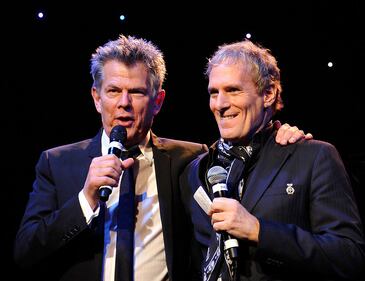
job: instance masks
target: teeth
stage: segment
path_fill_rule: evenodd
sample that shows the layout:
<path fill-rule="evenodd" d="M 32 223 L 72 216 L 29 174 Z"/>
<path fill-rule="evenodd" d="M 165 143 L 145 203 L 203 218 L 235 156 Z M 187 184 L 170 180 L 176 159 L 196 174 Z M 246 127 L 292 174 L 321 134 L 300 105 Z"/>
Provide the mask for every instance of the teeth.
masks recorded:
<path fill-rule="evenodd" d="M 224 116 L 221 116 L 222 119 L 232 119 L 236 116 L 234 115 L 228 115 Z"/>

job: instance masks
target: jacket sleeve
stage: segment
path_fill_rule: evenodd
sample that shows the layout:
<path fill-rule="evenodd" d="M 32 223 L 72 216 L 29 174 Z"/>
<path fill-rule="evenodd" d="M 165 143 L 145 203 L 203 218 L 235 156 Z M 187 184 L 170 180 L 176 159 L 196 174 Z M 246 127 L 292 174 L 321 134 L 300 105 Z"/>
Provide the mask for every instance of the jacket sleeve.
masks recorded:
<path fill-rule="evenodd" d="M 21 224 L 16 237 L 14 251 L 14 257 L 17 263 L 24 267 L 29 267 L 48 257 L 64 246 L 71 242 L 80 232 L 87 228 L 87 225 L 80 206 L 77 194 L 66 201 L 61 206 L 57 192 L 57 185 L 53 176 L 48 152 L 43 152 L 36 166 L 36 177 Z"/>
<path fill-rule="evenodd" d="M 363 229 L 347 173 L 336 149 L 331 145 L 322 145 L 314 160 L 309 181 L 308 200 L 305 209 L 309 211 L 309 228 L 304 228 L 292 223 L 271 221 L 267 219 L 259 219 L 260 225 L 259 241 L 256 251 L 256 258 L 262 262 L 278 268 L 284 267 L 295 272 L 303 272 L 303 274 L 310 274 L 317 273 L 321 276 L 357 280 L 364 269 L 365 262 Z"/>

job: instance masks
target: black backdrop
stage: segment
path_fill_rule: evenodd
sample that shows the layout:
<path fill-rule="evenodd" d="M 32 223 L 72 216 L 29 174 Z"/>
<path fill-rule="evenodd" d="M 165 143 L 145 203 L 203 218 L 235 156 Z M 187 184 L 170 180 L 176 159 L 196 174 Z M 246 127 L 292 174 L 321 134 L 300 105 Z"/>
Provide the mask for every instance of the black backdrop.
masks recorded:
<path fill-rule="evenodd" d="M 207 83 L 203 74 L 207 59 L 219 44 L 241 40 L 248 32 L 252 34 L 252 40 L 270 48 L 278 60 L 282 73 L 284 110 L 277 118 L 283 122 L 287 122 L 313 134 L 316 138 L 331 142 L 337 147 L 350 174 L 361 213 L 364 219 L 365 151 L 361 135 L 365 119 L 363 114 L 365 45 L 363 14 L 358 1 L 286 1 L 281 4 L 276 1 L 232 1 L 216 3 L 212 1 L 198 5 L 198 1 L 173 1 L 165 5 L 158 1 L 94 1 L 24 1 L 25 3 L 10 3 L 2 9 L 1 23 L 2 67 L 1 81 L 3 140 L 2 174 L 5 181 L 2 187 L 2 206 L 3 210 L 2 241 L 5 266 L 11 276 L 0 279 L 19 280 L 21 275 L 13 265 L 12 250 L 14 236 L 24 210 L 34 177 L 34 166 L 41 151 L 54 146 L 93 137 L 101 125 L 90 96 L 91 78 L 89 74 L 89 58 L 95 48 L 110 39 L 115 39 L 121 33 L 147 38 L 159 46 L 165 55 L 168 73 L 165 85 L 167 95 L 163 109 L 155 121 L 154 130 L 157 135 L 211 144 L 218 136 L 214 121 L 208 109 Z M 39 11 L 44 11 L 45 17 L 40 21 L 36 16 Z M 335 67 L 327 68 L 328 61 L 333 61 Z M 127 18 L 123 21 L 118 20 L 120 13 Z"/>

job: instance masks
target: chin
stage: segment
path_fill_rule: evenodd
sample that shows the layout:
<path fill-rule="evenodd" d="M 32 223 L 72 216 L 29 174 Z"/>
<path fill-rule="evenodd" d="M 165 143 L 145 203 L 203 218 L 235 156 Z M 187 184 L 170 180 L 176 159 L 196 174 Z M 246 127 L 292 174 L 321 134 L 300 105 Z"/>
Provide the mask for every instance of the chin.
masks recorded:
<path fill-rule="evenodd" d="M 220 131 L 220 136 L 225 139 L 229 139 L 234 138 L 234 134 L 233 134 L 232 130 L 228 129 L 222 129 L 218 130 Z"/>
<path fill-rule="evenodd" d="M 222 139 L 223 138 L 225 141 L 229 141 L 233 142 L 236 138 L 233 137 L 226 134 L 222 134 L 220 135 Z"/>
<path fill-rule="evenodd" d="M 220 131 L 220 135 L 222 139 L 223 138 L 226 141 L 233 142 L 233 143 L 238 141 L 243 137 L 240 135 L 238 135 L 222 131 Z"/>

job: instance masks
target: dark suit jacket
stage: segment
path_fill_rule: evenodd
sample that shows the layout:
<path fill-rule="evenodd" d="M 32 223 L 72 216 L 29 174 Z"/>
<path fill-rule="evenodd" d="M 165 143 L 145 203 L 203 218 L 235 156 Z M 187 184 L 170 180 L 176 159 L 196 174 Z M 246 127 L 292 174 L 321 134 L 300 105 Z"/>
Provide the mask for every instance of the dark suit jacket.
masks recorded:
<path fill-rule="evenodd" d="M 364 250 L 364 238 L 361 222 L 348 177 L 339 155 L 333 146 L 324 142 L 312 140 L 285 146 L 276 145 L 273 134 L 261 151 L 259 160 L 247 180 L 247 187 L 242 199 L 241 203 L 248 211 L 259 219 L 260 224 L 259 241 L 256 246 L 244 241 L 240 241 L 242 280 L 325 280 L 333 278 L 357 280 L 365 265 Z M 204 257 L 213 230 L 208 217 L 192 197 L 196 189 L 201 185 L 206 188 L 205 173 L 209 164 L 208 153 L 200 156 L 187 167 L 181 178 L 181 186 L 185 207 L 190 214 L 194 228 L 195 235 L 200 244 Z M 291 186 L 295 190 L 292 195 L 286 189 Z"/>
<path fill-rule="evenodd" d="M 15 259 L 21 266 L 33 268 L 37 273 L 36 280 L 100 280 L 102 265 L 103 241 L 103 227 L 99 218 L 93 220 L 89 227 L 86 223 L 78 199 L 78 194 L 83 187 L 91 161 L 95 157 L 101 155 L 101 131 L 92 139 L 51 149 L 42 153 L 36 167 L 36 178 L 16 240 L 15 247 Z M 205 145 L 162 138 L 152 135 L 153 151 L 160 208 L 168 272 L 170 280 L 184 280 L 188 271 L 189 257 L 186 253 L 188 246 L 185 219 L 183 215 L 178 186 L 178 178 L 184 167 L 199 154 L 208 150 Z"/>

